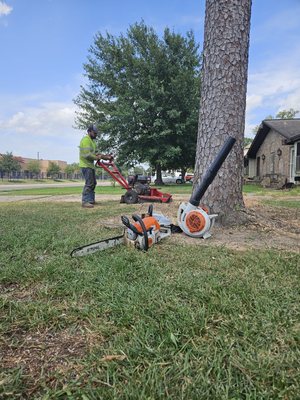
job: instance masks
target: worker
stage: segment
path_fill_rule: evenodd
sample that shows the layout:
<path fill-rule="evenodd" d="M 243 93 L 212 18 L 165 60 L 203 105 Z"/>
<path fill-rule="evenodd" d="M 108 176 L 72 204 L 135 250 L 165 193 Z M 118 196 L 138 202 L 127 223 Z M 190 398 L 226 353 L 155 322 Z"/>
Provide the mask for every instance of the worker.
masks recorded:
<path fill-rule="evenodd" d="M 79 165 L 81 169 L 85 182 L 82 193 L 82 207 L 87 208 L 93 208 L 95 203 L 95 188 L 97 184 L 96 178 L 94 161 L 100 159 L 107 160 L 111 160 L 114 158 L 110 155 L 100 154 L 96 152 L 96 145 L 95 140 L 97 136 L 98 131 L 95 125 L 90 125 L 87 130 L 87 135 L 83 137 L 80 143 L 79 150 L 80 148 L 80 160 Z"/>

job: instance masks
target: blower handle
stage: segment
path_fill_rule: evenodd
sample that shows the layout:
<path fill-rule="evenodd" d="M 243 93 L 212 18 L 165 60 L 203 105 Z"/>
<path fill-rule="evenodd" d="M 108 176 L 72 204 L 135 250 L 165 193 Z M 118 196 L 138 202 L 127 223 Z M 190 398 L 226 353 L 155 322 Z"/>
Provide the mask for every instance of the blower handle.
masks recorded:
<path fill-rule="evenodd" d="M 189 201 L 191 204 L 197 207 L 199 206 L 201 198 L 202 198 L 209 186 L 213 181 L 215 177 L 231 150 L 236 141 L 236 139 L 230 136 L 229 136 L 213 162 L 208 169 L 201 182 L 196 188 L 191 197 Z"/>

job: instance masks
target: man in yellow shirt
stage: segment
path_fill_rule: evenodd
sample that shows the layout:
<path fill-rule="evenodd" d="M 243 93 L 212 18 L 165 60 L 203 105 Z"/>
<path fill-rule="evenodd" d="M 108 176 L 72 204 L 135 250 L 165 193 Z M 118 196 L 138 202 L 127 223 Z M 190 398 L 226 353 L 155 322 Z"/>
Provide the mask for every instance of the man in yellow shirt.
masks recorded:
<path fill-rule="evenodd" d="M 106 155 L 97 153 L 96 148 L 95 140 L 98 133 L 97 129 L 95 125 L 90 125 L 87 130 L 87 135 L 83 137 L 80 143 L 79 150 L 80 148 L 80 160 L 79 165 L 85 180 L 85 183 L 82 194 L 82 207 L 87 208 L 93 208 L 95 203 L 95 188 L 97 184 L 95 172 L 95 167 L 94 162 L 100 159 L 109 160 L 113 159 L 111 155 Z"/>

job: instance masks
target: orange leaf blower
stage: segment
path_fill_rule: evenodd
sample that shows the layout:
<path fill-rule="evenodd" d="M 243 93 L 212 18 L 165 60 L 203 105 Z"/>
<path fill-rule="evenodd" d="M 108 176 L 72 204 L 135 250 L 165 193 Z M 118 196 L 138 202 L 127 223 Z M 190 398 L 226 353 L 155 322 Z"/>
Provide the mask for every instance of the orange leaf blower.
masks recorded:
<path fill-rule="evenodd" d="M 211 236 L 210 230 L 214 224 L 215 218 L 219 215 L 215 214 L 208 214 L 208 210 L 203 207 L 199 207 L 200 201 L 209 186 L 213 181 L 215 177 L 231 150 L 237 139 L 229 136 L 220 151 L 204 176 L 201 183 L 195 189 L 188 203 L 181 203 L 178 210 L 178 225 L 187 236 L 207 238 Z"/>

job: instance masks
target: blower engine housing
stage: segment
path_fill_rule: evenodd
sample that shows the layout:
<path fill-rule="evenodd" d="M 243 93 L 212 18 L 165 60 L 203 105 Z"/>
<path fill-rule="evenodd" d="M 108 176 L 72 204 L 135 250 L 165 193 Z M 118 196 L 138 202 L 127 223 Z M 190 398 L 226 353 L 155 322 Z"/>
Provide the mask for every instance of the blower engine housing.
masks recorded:
<path fill-rule="evenodd" d="M 211 237 L 210 230 L 214 223 L 215 219 L 218 215 L 214 214 L 209 215 L 205 209 L 199 206 L 200 205 L 200 201 L 209 186 L 213 181 L 216 175 L 232 148 L 237 139 L 229 136 L 223 146 L 210 166 L 202 179 L 202 182 L 195 189 L 188 203 L 181 203 L 178 210 L 178 224 L 185 234 L 194 237 L 199 237 L 206 238 Z"/>
<path fill-rule="evenodd" d="M 201 207 L 194 206 L 190 203 L 181 203 L 179 207 L 177 216 L 178 224 L 185 234 L 189 235 L 188 236 L 200 238 L 201 237 L 205 239 L 211 237 L 210 229 L 214 226 L 215 218 L 219 215 L 215 214 L 209 214 Z"/>

